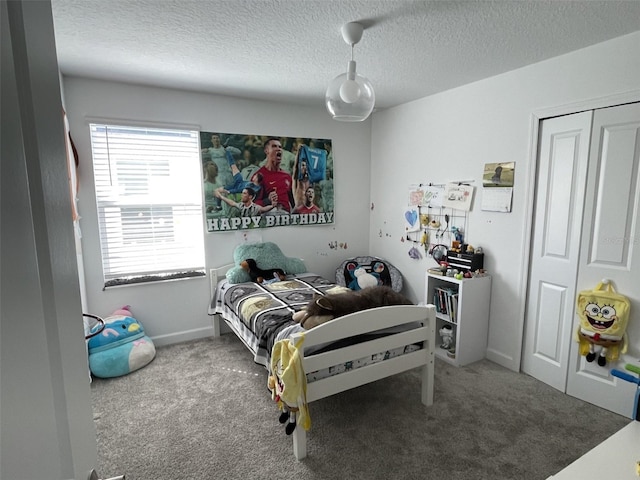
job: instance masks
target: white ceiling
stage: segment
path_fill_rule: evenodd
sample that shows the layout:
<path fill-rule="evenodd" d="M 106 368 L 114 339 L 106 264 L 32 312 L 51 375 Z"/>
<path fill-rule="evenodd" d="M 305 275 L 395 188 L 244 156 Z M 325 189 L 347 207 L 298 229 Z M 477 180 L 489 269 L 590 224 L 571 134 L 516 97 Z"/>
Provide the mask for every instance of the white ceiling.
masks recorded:
<path fill-rule="evenodd" d="M 632 32 L 640 30 L 640 0 L 533 0 L 472 0 L 466 1 L 370 0 L 51 0 L 59 65 L 63 74 L 98 78 L 251 98 L 307 104 L 323 104 L 325 89 L 330 79 L 346 70 L 351 50 L 341 37 L 340 27 L 348 21 L 360 21 L 366 28 L 362 40 L 353 50 L 358 72 L 371 80 L 376 93 L 376 108 L 386 108 L 482 79 Z"/>

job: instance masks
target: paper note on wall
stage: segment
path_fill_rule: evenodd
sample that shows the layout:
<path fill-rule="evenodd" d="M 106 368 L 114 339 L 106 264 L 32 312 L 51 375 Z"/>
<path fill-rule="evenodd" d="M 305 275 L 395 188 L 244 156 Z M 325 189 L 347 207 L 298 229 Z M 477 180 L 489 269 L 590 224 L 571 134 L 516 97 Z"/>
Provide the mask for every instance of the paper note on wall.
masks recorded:
<path fill-rule="evenodd" d="M 446 184 L 442 206 L 465 211 L 469 211 L 471 208 L 474 190 L 474 187 L 469 185 L 453 183 Z"/>
<path fill-rule="evenodd" d="M 481 209 L 484 211 L 493 211 L 506 213 L 511 212 L 512 197 L 513 187 L 494 187 L 492 188 L 484 188 L 482 194 L 482 204 Z"/>

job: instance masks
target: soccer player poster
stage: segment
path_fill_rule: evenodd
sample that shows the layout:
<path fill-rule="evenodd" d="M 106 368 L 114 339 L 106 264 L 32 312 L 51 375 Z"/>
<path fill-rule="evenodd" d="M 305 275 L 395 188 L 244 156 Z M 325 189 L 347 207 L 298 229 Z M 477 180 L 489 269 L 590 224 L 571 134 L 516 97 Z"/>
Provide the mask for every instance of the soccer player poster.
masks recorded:
<path fill-rule="evenodd" d="M 297 138 L 234 134 L 215 132 L 200 132 L 201 153 L 203 170 L 203 193 L 207 232 L 217 232 L 281 226 L 332 224 L 334 220 L 333 172 L 332 141 L 327 139 Z"/>

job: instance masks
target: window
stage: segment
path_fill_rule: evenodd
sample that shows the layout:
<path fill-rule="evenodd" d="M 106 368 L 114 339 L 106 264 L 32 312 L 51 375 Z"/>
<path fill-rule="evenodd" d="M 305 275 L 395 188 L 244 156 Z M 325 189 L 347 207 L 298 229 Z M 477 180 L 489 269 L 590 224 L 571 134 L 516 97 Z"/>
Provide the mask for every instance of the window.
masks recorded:
<path fill-rule="evenodd" d="M 202 178 L 199 150 L 199 135 L 197 131 L 91 124 L 90 128 L 102 259 L 105 287 L 126 284 L 205 275 L 204 264 L 204 237 L 201 188 Z"/>

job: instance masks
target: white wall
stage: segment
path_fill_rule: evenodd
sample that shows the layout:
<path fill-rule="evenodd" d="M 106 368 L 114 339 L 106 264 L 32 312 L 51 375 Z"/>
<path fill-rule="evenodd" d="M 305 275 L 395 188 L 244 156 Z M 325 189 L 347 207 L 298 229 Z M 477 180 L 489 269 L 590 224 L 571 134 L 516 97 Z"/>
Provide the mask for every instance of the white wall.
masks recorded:
<path fill-rule="evenodd" d="M 510 369 L 519 370 L 524 316 L 528 238 L 531 215 L 532 185 L 532 115 L 555 106 L 562 114 L 571 111 L 570 103 L 597 104 L 600 98 L 627 92 L 640 101 L 640 31 L 620 38 L 375 114 L 372 129 L 371 199 L 375 205 L 370 225 L 371 253 L 385 256 L 403 272 L 414 296 L 422 296 L 424 268 L 436 265 L 432 259 L 411 260 L 407 254 L 410 245 L 400 242 L 404 229 L 401 213 L 405 207 L 407 186 L 420 182 L 440 183 L 460 179 L 474 179 L 477 188 L 473 208 L 470 213 L 466 239 L 471 245 L 484 247 L 485 266 L 493 276 L 488 357 Z M 497 162 L 516 162 L 515 181 L 512 213 L 481 212 L 483 165 Z"/>
<path fill-rule="evenodd" d="M 2 122 L 0 251 L 1 255 L 0 284 L 1 371 L 0 420 L 0 478 L 41 480 L 64 479 L 87 479 L 97 460 L 95 429 L 91 408 L 86 356 L 68 184 L 58 69 L 56 58 L 51 10 L 48 2 L 0 2 L 2 62 Z"/>
<path fill-rule="evenodd" d="M 347 257 L 368 252 L 369 213 L 370 121 L 362 123 L 341 123 L 333 121 L 322 105 L 310 108 L 226 97 L 68 77 L 64 77 L 64 92 L 71 133 L 80 155 L 79 180 L 79 208 L 87 292 L 87 305 L 91 314 L 106 315 L 122 305 L 129 304 L 134 314 L 157 345 L 211 335 L 211 321 L 207 314 L 210 288 L 208 278 L 111 288 L 104 292 L 92 172 L 88 119 L 130 120 L 166 124 L 197 125 L 203 131 L 332 139 L 335 171 L 335 223 L 330 226 L 280 227 L 260 230 L 263 240 L 276 242 L 287 256 L 303 257 L 309 270 L 332 278 L 337 265 Z M 237 232 L 205 234 L 206 268 L 213 268 L 232 262 L 233 249 L 239 240 Z M 347 243 L 348 249 L 331 249 L 328 244 L 333 241 Z"/>
<path fill-rule="evenodd" d="M 400 242 L 404 235 L 402 215 L 408 185 L 418 182 L 444 182 L 457 179 L 475 179 L 476 196 L 466 232 L 468 243 L 485 248 L 485 266 L 493 276 L 488 358 L 515 370 L 519 369 L 524 313 L 528 239 L 532 196 L 532 115 L 553 107 L 570 112 L 570 104 L 589 102 L 611 95 L 636 91 L 640 74 L 640 32 L 629 35 L 544 62 L 374 114 L 372 124 L 344 124 L 330 120 L 323 107 L 311 108 L 65 77 L 65 95 L 71 131 L 80 153 L 80 209 L 87 282 L 87 303 L 91 312 L 104 315 L 123 304 L 129 304 L 159 345 L 210 334 L 212 325 L 205 312 L 210 293 L 208 278 L 111 289 L 103 293 L 88 130 L 86 117 L 198 125 L 205 131 L 324 137 L 333 138 L 336 174 L 335 198 L 338 209 L 334 227 L 288 227 L 262 230 L 263 240 L 277 242 L 288 255 L 304 257 L 311 270 L 332 277 L 335 266 L 346 257 L 364 253 L 379 255 L 394 263 L 406 276 L 406 292 L 413 300 L 422 300 L 424 269 L 435 264 L 432 259 L 412 260 L 407 254 L 411 244 Z M 506 214 L 480 211 L 481 179 L 484 163 L 516 161 L 516 170 L 512 213 Z M 206 234 L 206 259 L 208 269 L 231 261 L 237 233 Z M 345 242 L 349 250 L 332 250 L 327 246 L 332 241 Z"/>

